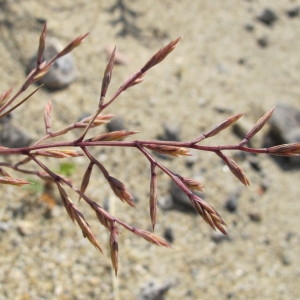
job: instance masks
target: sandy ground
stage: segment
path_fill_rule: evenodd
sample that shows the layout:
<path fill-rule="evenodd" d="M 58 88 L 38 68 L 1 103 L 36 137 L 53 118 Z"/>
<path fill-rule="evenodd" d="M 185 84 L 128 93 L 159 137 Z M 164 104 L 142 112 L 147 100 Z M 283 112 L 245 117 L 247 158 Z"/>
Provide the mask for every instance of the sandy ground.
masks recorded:
<path fill-rule="evenodd" d="M 27 106 L 15 111 L 14 120 L 36 139 L 43 135 L 43 108 L 50 97 L 54 101 L 54 127 L 58 129 L 78 119 L 82 114 L 93 112 L 97 104 L 101 78 L 107 57 L 104 48 L 115 44 L 129 63 L 115 67 L 110 93 L 143 64 L 159 48 L 178 36 L 185 36 L 180 45 L 165 61 L 150 72 L 143 83 L 126 92 L 108 111 L 122 117 L 129 129 L 138 130 L 140 139 L 152 139 L 162 132 L 164 123 L 179 127 L 182 140 L 192 139 L 233 113 L 244 112 L 246 123 L 253 124 L 261 114 L 278 103 L 286 103 L 299 107 L 300 86 L 299 81 L 300 57 L 300 17 L 290 18 L 285 11 L 300 5 L 300 1 L 251 1 L 233 0 L 229 1 L 195 0 L 177 1 L 125 1 L 127 7 L 137 14 L 134 18 L 123 12 L 128 23 L 114 23 L 120 16 L 120 5 L 113 13 L 108 9 L 122 1 L 102 1 L 62 0 L 59 5 L 48 1 L 1 1 L 0 3 L 0 45 L 1 91 L 21 84 L 25 77 L 26 64 L 36 49 L 42 21 L 47 20 L 49 33 L 65 44 L 78 35 L 89 32 L 90 36 L 74 53 L 78 71 L 77 80 L 69 88 L 56 92 L 41 91 L 31 99 Z M 300 294 L 299 175 L 299 169 L 282 169 L 271 157 L 261 156 L 256 158 L 261 170 L 255 171 L 246 157 L 234 155 L 251 181 L 251 188 L 245 188 L 226 170 L 219 158 L 207 153 L 199 153 L 193 168 L 187 168 L 183 158 L 165 162 L 168 167 L 184 176 L 199 176 L 205 185 L 205 199 L 217 209 L 226 221 L 231 239 L 215 242 L 212 230 L 196 215 L 175 210 L 165 211 L 159 209 L 156 233 L 163 236 L 166 229 L 173 233 L 174 239 L 171 250 L 156 247 L 124 231 L 120 235 L 120 261 L 118 281 L 113 279 L 107 245 L 108 236 L 82 201 L 79 205 L 96 232 L 105 251 L 104 255 L 99 254 L 82 236 L 79 229 L 72 224 L 62 206 L 58 204 L 50 210 L 37 190 L 2 186 L 0 216 L 0 299 L 136 299 L 141 287 L 151 280 L 158 284 L 173 283 L 164 299 L 299 299 Z M 133 209 L 117 202 L 112 206 L 117 216 L 138 227 L 150 229 L 147 206 L 148 196 L 149 168 L 145 160 L 132 150 L 99 150 L 95 151 L 113 175 L 126 182 L 139 201 Z M 87 193 L 101 204 L 108 199 L 115 201 L 100 174 L 96 173 Z M 273 26 L 266 26 L 256 19 L 267 6 L 279 17 Z M 238 137 L 229 130 L 212 139 L 211 144 L 238 143 Z M 231 214 L 224 207 L 226 199 L 240 188 L 237 211 Z M 77 185 L 87 162 L 79 158 L 72 176 Z M 160 200 L 168 194 L 168 179 L 160 174 L 159 191 Z M 255 142 L 261 147 L 266 129 Z M 266 47 L 259 46 L 259 40 L 267 41 Z M 54 161 L 51 165 L 55 171 L 60 166 Z M 262 192 L 261 185 L 267 185 L 266 191 Z M 125 28 L 127 34 L 120 35 Z"/>

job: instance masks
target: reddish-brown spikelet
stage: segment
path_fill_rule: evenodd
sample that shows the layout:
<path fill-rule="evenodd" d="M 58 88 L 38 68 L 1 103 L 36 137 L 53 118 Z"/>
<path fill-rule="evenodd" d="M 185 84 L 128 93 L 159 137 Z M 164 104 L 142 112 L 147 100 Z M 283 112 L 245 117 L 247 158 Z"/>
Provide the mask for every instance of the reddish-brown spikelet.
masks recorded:
<path fill-rule="evenodd" d="M 80 45 L 83 41 L 89 34 L 90 33 L 86 33 L 86 34 L 80 36 L 76 38 L 67 45 L 63 50 L 58 53 L 56 57 L 58 58 L 63 56 L 69 53 L 76 47 Z"/>
<path fill-rule="evenodd" d="M 215 230 L 217 229 L 216 228 L 225 235 L 227 235 L 227 233 L 224 227 L 226 226 L 225 222 L 223 220 L 216 210 L 197 195 L 194 194 L 190 196 L 190 200 L 191 200 L 196 210 L 206 223 L 207 223 Z"/>
<path fill-rule="evenodd" d="M 0 112 L 1 110 L 1 106 L 5 104 L 6 100 L 7 101 L 13 90 L 12 88 L 9 89 L 1 93 L 0 98 Z"/>
<path fill-rule="evenodd" d="M 150 216 L 153 230 L 154 230 L 156 222 L 157 204 L 157 176 L 155 171 L 155 167 L 152 163 L 151 167 L 151 171 L 150 190 L 150 196 L 149 200 L 150 208 Z"/>
<path fill-rule="evenodd" d="M 167 247 L 171 247 L 169 243 L 168 243 L 162 238 L 148 231 L 144 230 L 142 230 L 135 228 L 136 229 L 132 232 L 139 236 L 143 238 L 149 242 L 150 242 L 157 245 Z"/>
<path fill-rule="evenodd" d="M 11 177 L 4 169 L 0 168 L 0 175 L 4 176 L 5 177 Z M 1 151 L 1 148 L 5 148 L 4 147 L 0 147 L 0 149 Z"/>
<path fill-rule="evenodd" d="M 98 242 L 89 225 L 85 219 L 83 215 L 77 208 L 69 197 L 59 181 L 55 181 L 58 188 L 61 198 L 66 209 L 68 214 L 73 222 L 76 221 L 79 226 L 81 229 L 84 237 L 87 237 L 91 244 L 95 246 L 102 254 L 103 252 Z"/>
<path fill-rule="evenodd" d="M 111 176 L 109 176 L 108 179 L 108 181 L 112 189 L 115 194 L 121 201 L 125 202 L 131 206 L 134 206 L 133 199 L 133 197 L 122 182 L 115 178 Z"/>
<path fill-rule="evenodd" d="M 115 115 L 111 114 L 101 114 L 97 116 L 93 122 L 93 123 L 91 126 L 91 128 L 101 125 L 109 123 L 110 121 Z M 84 118 L 79 122 L 75 123 L 77 128 L 81 127 L 84 128 L 85 128 L 87 124 L 89 124 L 90 121 L 93 116 L 89 116 L 85 118 Z"/>
<path fill-rule="evenodd" d="M 249 180 L 248 179 L 245 174 L 233 159 L 229 158 L 228 159 L 226 162 L 226 163 L 230 170 L 245 186 L 249 186 L 250 184 Z"/>
<path fill-rule="evenodd" d="M 50 149 L 46 150 L 39 150 L 32 152 L 33 155 L 37 155 L 42 156 L 60 158 L 65 158 L 74 157 L 83 156 L 83 153 L 78 152 L 77 150 L 69 149 Z"/>
<path fill-rule="evenodd" d="M 284 144 L 271 147 L 267 149 L 268 153 L 273 155 L 280 156 L 299 156 L 300 154 L 300 142 L 296 143 L 286 144 Z"/>
<path fill-rule="evenodd" d="M 75 220 L 75 213 L 73 207 L 73 203 L 71 199 L 69 197 L 59 181 L 57 181 L 56 184 L 58 188 L 60 195 L 61 198 L 65 208 L 69 216 L 74 223 Z"/>
<path fill-rule="evenodd" d="M 142 72 L 138 77 L 134 78 L 134 80 L 129 81 L 127 85 L 124 86 L 124 90 L 128 89 L 128 88 L 136 85 L 142 82 L 143 82 L 144 78 L 145 75 Z"/>
<path fill-rule="evenodd" d="M 174 50 L 174 49 L 177 45 L 182 39 L 182 37 L 180 37 L 172 41 L 167 45 L 159 50 L 156 54 L 152 56 L 150 60 L 141 68 L 141 71 L 144 73 L 154 66 L 158 64 L 163 60 L 164 60 L 167 55 Z"/>
<path fill-rule="evenodd" d="M 145 147 L 152 150 L 162 154 L 165 154 L 173 156 L 182 156 L 180 155 L 186 156 L 190 156 L 190 154 L 187 148 L 174 146 L 164 145 L 150 144 L 146 144 Z"/>
<path fill-rule="evenodd" d="M 82 213 L 75 207 L 74 206 L 75 214 L 75 219 L 82 231 L 84 237 L 87 237 L 88 239 L 91 243 L 93 245 L 102 253 L 103 253 L 102 249 L 90 227 L 90 226 L 85 219 Z"/>
<path fill-rule="evenodd" d="M 1 115 L 0 114 L 0 119 L 7 115 L 11 112 L 15 110 L 16 108 L 20 106 L 29 99 L 40 89 L 41 85 L 35 89 L 27 96 L 20 101 L 12 107 L 6 110 L 4 109 L 7 107 L 14 101 L 14 97 L 13 97 L 8 101 L 1 107 L 0 105 L 0 112 L 4 110 L 6 111 Z"/>
<path fill-rule="evenodd" d="M 199 191 L 203 191 L 204 189 L 203 185 L 197 180 L 192 178 L 182 177 L 180 177 L 181 181 L 191 190 L 193 191 L 197 190 Z"/>
<path fill-rule="evenodd" d="M 47 64 L 47 63 L 48 62 L 44 61 L 39 65 L 39 69 L 34 69 L 33 72 L 35 72 L 31 75 L 33 75 L 33 77 L 30 76 L 31 74 L 29 74 L 29 81 L 28 80 L 27 85 L 29 85 L 39 80 L 46 75 L 49 71 L 51 67 L 51 64 Z"/>
<path fill-rule="evenodd" d="M 111 54 L 103 76 L 101 90 L 100 96 L 99 107 L 102 105 L 104 97 L 105 97 L 109 84 L 111 80 L 112 75 L 112 71 L 115 63 L 115 57 L 116 47 L 115 47 L 112 52 Z"/>
<path fill-rule="evenodd" d="M 234 160 L 224 155 L 222 152 L 218 151 L 216 152 L 215 152 L 225 163 L 233 174 L 246 186 L 249 186 L 250 184 L 250 183 L 243 171 L 241 169 Z"/>
<path fill-rule="evenodd" d="M 262 128 L 270 118 L 271 117 L 273 112 L 275 108 L 274 106 L 273 108 L 264 114 L 256 123 L 253 127 L 246 135 L 244 139 L 248 141 L 249 140 L 259 131 L 262 129 Z"/>
<path fill-rule="evenodd" d="M 117 233 L 118 235 L 117 229 L 114 223 L 112 222 L 111 228 L 110 231 L 110 252 L 112 265 L 114 269 L 115 273 L 116 277 L 117 276 L 118 266 L 118 250 Z"/>
<path fill-rule="evenodd" d="M 5 184 L 17 186 L 22 186 L 26 184 L 31 184 L 31 183 L 25 180 L 11 177 L 9 176 L 3 176 L 5 177 L 0 177 L 0 184 Z"/>
<path fill-rule="evenodd" d="M 43 29 L 41 33 L 39 41 L 39 45 L 37 57 L 37 67 L 38 69 L 43 60 L 44 51 L 45 47 L 46 33 L 47 29 L 46 22 L 43 27 Z"/>
<path fill-rule="evenodd" d="M 47 135 L 50 132 L 52 124 L 51 123 L 51 118 L 52 106 L 52 102 L 53 101 L 49 100 L 45 107 L 44 112 L 44 119 L 46 131 Z"/>
<path fill-rule="evenodd" d="M 242 114 L 244 113 L 241 113 L 234 115 L 221 122 L 221 123 L 217 125 L 207 133 L 205 135 L 206 138 L 214 136 L 231 125 L 235 122 L 244 115 Z"/>
<path fill-rule="evenodd" d="M 102 141 L 113 141 L 122 140 L 127 137 L 127 136 L 132 135 L 137 133 L 137 131 L 133 131 L 122 130 L 118 131 L 114 131 L 105 133 L 92 138 L 85 140 L 89 142 Z"/>
<path fill-rule="evenodd" d="M 96 215 L 99 221 L 103 226 L 109 230 L 110 230 L 110 226 L 111 222 L 99 209 L 98 210 L 99 206 L 97 203 L 97 206 L 92 205 L 94 206 L 93 207 L 94 211 L 95 209 Z M 96 207 L 98 206 L 98 208 Z"/>
<path fill-rule="evenodd" d="M 89 183 L 90 178 L 94 164 L 93 162 L 90 162 L 89 165 L 86 170 L 84 176 L 83 176 L 81 185 L 80 190 L 81 193 L 85 193 L 85 191 Z M 82 197 L 79 197 L 79 201 L 81 198 Z"/>

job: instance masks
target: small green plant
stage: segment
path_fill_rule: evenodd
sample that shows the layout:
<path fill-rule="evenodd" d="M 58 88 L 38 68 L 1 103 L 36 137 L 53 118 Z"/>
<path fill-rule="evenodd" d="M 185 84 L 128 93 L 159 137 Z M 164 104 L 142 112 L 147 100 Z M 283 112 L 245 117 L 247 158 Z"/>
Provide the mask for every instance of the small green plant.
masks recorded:
<path fill-rule="evenodd" d="M 97 127 L 110 121 L 113 115 L 105 113 L 106 109 L 126 90 L 142 82 L 145 75 L 150 69 L 161 62 L 177 45 L 182 38 L 177 38 L 161 49 L 139 70 L 128 78 L 115 92 L 112 97 L 106 100 L 106 94 L 111 80 L 114 64 L 115 48 L 112 52 L 104 72 L 98 105 L 93 114 L 69 125 L 57 131 L 52 131 L 51 121 L 52 101 L 48 102 L 44 111 L 45 135 L 27 147 L 11 148 L 0 146 L 0 154 L 2 158 L 9 156 L 16 156 L 19 160 L 15 163 L 0 161 L 0 183 L 19 186 L 31 183 L 21 178 L 12 177 L 7 171 L 13 170 L 22 174 L 30 174 L 41 178 L 56 185 L 63 204 L 71 220 L 79 225 L 84 236 L 102 253 L 102 249 L 85 217 L 71 199 L 67 191 L 69 189 L 73 190 L 94 212 L 100 223 L 107 229 L 110 234 L 111 261 L 116 274 L 118 269 L 118 228 L 122 227 L 149 242 L 162 246 L 170 247 L 166 241 L 152 232 L 133 227 L 110 213 L 87 195 L 86 191 L 94 168 L 99 169 L 114 193 L 119 199 L 130 206 L 134 206 L 133 197 L 125 184 L 111 175 L 103 164 L 89 150 L 94 147 L 125 147 L 132 148 L 142 153 L 150 165 L 150 185 L 149 212 L 153 230 L 156 223 L 157 197 L 157 170 L 159 169 L 173 180 L 176 185 L 186 194 L 201 217 L 215 230 L 227 235 L 225 223 L 216 210 L 194 192 L 203 188 L 201 182 L 175 173 L 167 167 L 152 154 L 156 152 L 172 156 L 183 156 L 190 155 L 189 149 L 215 153 L 228 167 L 235 177 L 245 185 L 250 185 L 247 177 L 235 161 L 227 155 L 227 151 L 239 151 L 260 154 L 267 154 L 283 156 L 300 156 L 300 143 L 287 144 L 266 148 L 254 148 L 247 146 L 255 134 L 259 132 L 272 115 L 274 108 L 263 115 L 238 144 L 230 145 L 204 146 L 201 142 L 214 136 L 237 121 L 244 114 L 238 113 L 228 118 L 211 129 L 192 140 L 183 142 L 151 140 L 124 140 L 128 137 L 134 135 L 136 131 L 119 130 L 88 137 L 91 128 Z M 40 38 L 36 66 L 30 73 L 21 87 L 14 94 L 11 88 L 0 95 L 0 120 L 26 102 L 40 87 L 36 88 L 24 98 L 21 97 L 26 90 L 46 74 L 56 60 L 70 52 L 81 43 L 87 34 L 80 36 L 74 40 L 49 61 L 44 61 L 43 57 L 46 35 L 46 25 L 44 25 Z M 74 171 L 74 164 L 61 164 L 58 172 L 54 171 L 42 161 L 41 157 L 50 157 L 59 159 L 80 157 L 85 157 L 87 166 L 82 178 L 80 187 L 76 187 L 67 177 Z M 68 140 L 64 134 L 75 129 L 81 129 L 79 136 L 74 140 Z M 38 166 L 38 170 L 32 168 L 31 164 Z"/>
<path fill-rule="evenodd" d="M 60 163 L 58 173 L 65 176 L 70 176 L 75 172 L 76 168 L 76 167 L 75 163 L 71 162 L 62 162 L 64 163 Z"/>

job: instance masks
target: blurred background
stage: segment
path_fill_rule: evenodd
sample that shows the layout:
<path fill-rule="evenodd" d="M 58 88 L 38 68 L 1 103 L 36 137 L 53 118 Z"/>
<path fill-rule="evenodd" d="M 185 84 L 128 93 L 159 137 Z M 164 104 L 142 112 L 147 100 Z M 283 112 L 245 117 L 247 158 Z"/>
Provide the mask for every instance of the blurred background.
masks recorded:
<path fill-rule="evenodd" d="M 274 118 L 251 142 L 254 147 L 300 141 L 299 73 L 300 67 L 300 2 L 291 0 L 171 1 L 142 1 L 132 0 L 100 1 L 62 0 L 58 3 L 49 1 L 18 1 L 0 0 L 0 92 L 12 87 L 16 90 L 25 80 L 28 66 L 38 47 L 39 36 L 45 21 L 48 28 L 47 36 L 65 45 L 81 34 L 90 33 L 82 45 L 74 50 L 70 69 L 72 80 L 62 88 L 64 76 L 57 77 L 58 88 L 41 90 L 12 114 L 9 124 L 0 124 L 2 142 L 6 135 L 33 141 L 44 135 L 43 111 L 48 99 L 53 101 L 53 128 L 57 130 L 95 111 L 98 102 L 102 76 L 111 49 L 116 45 L 118 65 L 115 67 L 108 97 L 133 73 L 139 69 L 160 48 L 179 36 L 183 36 L 183 40 L 169 57 L 147 73 L 144 82 L 125 92 L 107 111 L 116 115 L 111 126 L 97 129 L 101 132 L 121 128 L 140 131 L 133 139 L 160 139 L 191 140 L 233 114 L 241 112 L 246 114 L 236 125 L 208 141 L 209 145 L 236 144 L 264 112 L 276 106 Z M 23 176 L 35 184 L 27 188 L 0 187 L 0 299 L 280 299 L 296 299 L 300 297 L 300 283 L 299 254 L 300 250 L 299 219 L 299 160 L 274 159 L 264 155 L 257 156 L 240 153 L 229 153 L 248 176 L 251 186 L 247 189 L 231 174 L 219 158 L 209 153 L 195 153 L 191 158 L 159 159 L 174 172 L 199 179 L 205 187 L 203 196 L 222 216 L 228 226 L 229 238 L 213 232 L 185 201 L 164 174 L 158 174 L 159 199 L 158 218 L 155 233 L 167 239 L 172 245 L 171 250 L 157 247 L 121 229 L 119 237 L 119 272 L 117 280 L 113 275 L 110 262 L 107 233 L 98 223 L 94 214 L 82 201 L 77 204 L 76 195 L 70 194 L 94 230 L 104 250 L 104 256 L 96 251 L 82 235 L 79 228 L 72 224 L 55 190 L 30 176 Z M 90 197 L 133 226 L 151 231 L 148 207 L 150 168 L 146 160 L 133 149 L 95 149 L 94 153 L 114 176 L 123 181 L 136 197 L 136 208 L 131 208 L 115 199 L 100 172 L 95 171 L 87 192 Z M 75 160 L 46 160 L 53 170 L 69 176 L 78 187 L 88 163 L 83 157 Z M 68 134 L 68 139 L 75 139 L 78 132 Z"/>

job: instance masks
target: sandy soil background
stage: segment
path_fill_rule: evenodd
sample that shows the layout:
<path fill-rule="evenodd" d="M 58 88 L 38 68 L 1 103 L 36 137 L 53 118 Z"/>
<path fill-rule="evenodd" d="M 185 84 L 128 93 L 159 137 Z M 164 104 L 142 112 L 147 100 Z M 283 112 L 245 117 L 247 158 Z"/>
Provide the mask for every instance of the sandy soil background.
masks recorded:
<path fill-rule="evenodd" d="M 121 1 L 101 1 L 63 0 L 59 3 L 48 1 L 15 1 L 1 0 L 0 5 L 0 69 L 0 90 L 18 86 L 24 81 L 27 62 L 35 52 L 43 20 L 47 20 L 49 35 L 58 38 L 64 45 L 82 33 L 91 33 L 84 43 L 73 52 L 78 71 L 77 80 L 66 89 L 54 93 L 42 90 L 14 114 L 14 122 L 27 130 L 35 140 L 43 135 L 43 108 L 50 97 L 54 102 L 54 127 L 58 129 L 76 120 L 84 114 L 93 112 L 97 104 L 102 75 L 107 57 L 104 48 L 116 45 L 128 63 L 115 67 L 110 94 L 131 74 L 144 64 L 155 51 L 177 36 L 185 36 L 180 45 L 165 61 L 150 72 L 143 83 L 126 92 L 108 111 L 123 118 L 128 129 L 139 130 L 138 139 L 153 139 L 163 132 L 164 123 L 178 128 L 183 141 L 194 138 L 218 122 L 235 113 L 244 112 L 246 124 L 252 124 L 267 110 L 279 103 L 287 103 L 299 108 L 300 32 L 300 17 L 289 18 L 287 11 L 300 5 L 300 1 L 244 1 L 240 0 L 222 1 L 203 0 L 197 1 L 124 1 L 125 7 L 133 11 L 136 15 L 121 10 Z M 233 155 L 250 179 L 251 187 L 246 189 L 226 170 L 218 157 L 205 153 L 198 153 L 192 167 L 187 167 L 184 158 L 163 162 L 171 169 L 183 175 L 200 177 L 205 186 L 205 199 L 219 211 L 228 225 L 230 240 L 220 239 L 197 215 L 176 210 L 159 210 L 156 233 L 163 236 L 171 232 L 173 239 L 171 250 L 151 245 L 124 231 L 120 235 L 120 264 L 118 280 L 113 279 L 107 245 L 108 237 L 83 202 L 79 204 L 106 251 L 102 256 L 83 238 L 79 229 L 73 225 L 57 198 L 58 204 L 50 209 L 38 190 L 1 186 L 0 231 L 0 299 L 137 299 L 141 287 L 152 281 L 159 285 L 172 284 L 164 299 L 296 299 L 300 297 L 299 168 L 283 168 L 268 156 L 254 157 L 259 170 L 254 169 L 249 156 Z M 131 224 L 146 229 L 150 229 L 147 205 L 148 200 L 149 168 L 146 161 L 131 149 L 97 149 L 96 153 L 113 175 L 126 182 L 138 199 L 135 210 L 116 201 L 113 208 L 116 215 Z M 115 200 L 100 174 L 96 172 L 87 193 L 102 205 L 108 199 Z M 229 129 L 213 139 L 212 144 L 237 143 L 240 139 Z M 278 18 L 273 26 L 267 26 L 256 20 L 265 8 L 270 8 Z M 71 176 L 77 185 L 87 162 L 79 158 Z M 159 193 L 160 201 L 168 196 L 169 179 L 160 174 Z M 238 191 L 235 212 L 231 213 L 224 207 L 228 198 Z M 262 146 L 267 127 L 254 142 L 258 146 Z M 57 161 L 49 162 L 55 171 L 60 167 Z"/>

